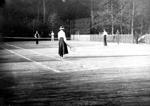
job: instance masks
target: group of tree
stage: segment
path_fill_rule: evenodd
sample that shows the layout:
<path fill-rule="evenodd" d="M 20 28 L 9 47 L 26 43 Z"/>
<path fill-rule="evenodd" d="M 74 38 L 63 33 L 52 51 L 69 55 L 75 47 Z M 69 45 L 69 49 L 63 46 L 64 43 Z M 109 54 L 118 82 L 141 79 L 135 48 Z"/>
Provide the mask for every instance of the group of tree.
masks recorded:
<path fill-rule="evenodd" d="M 93 0 L 93 17 L 92 28 L 96 30 L 94 31 L 99 31 L 105 28 L 106 29 L 112 34 L 116 33 L 116 32 L 118 29 L 121 34 L 128 34 L 128 33 L 132 34 L 135 32 L 139 33 L 140 34 L 149 33 L 150 17 L 149 14 L 149 7 L 150 1 L 148 0 L 103 0 L 99 1 L 97 0 Z"/>
<path fill-rule="evenodd" d="M 149 22 L 150 20 L 149 10 L 150 8 L 149 6 L 150 2 L 149 0 L 5 0 L 5 5 L 4 5 L 2 10 L 1 15 L 3 15 L 3 27 L 1 28 L 1 32 L 9 34 L 9 36 L 17 36 L 21 34 L 23 36 L 31 36 L 37 29 L 42 35 L 43 36 L 48 36 L 48 34 L 52 29 L 56 33 L 58 30 L 60 25 L 64 25 L 66 26 L 66 30 L 69 34 L 69 25 L 71 20 L 75 20 L 75 19 L 91 17 L 91 25 L 92 23 L 91 30 L 92 28 L 94 34 L 98 32 L 103 30 L 101 29 L 107 29 L 109 33 L 115 33 L 118 29 L 120 33 L 132 33 L 136 31 L 142 34 L 144 33 L 148 33 L 150 24 Z"/>
<path fill-rule="evenodd" d="M 48 33 L 53 30 L 55 33 L 58 32 L 60 24 L 61 25 L 66 25 L 68 30 L 70 20 L 72 20 L 76 18 L 84 17 L 88 17 L 89 13 L 88 6 L 84 5 L 81 4 L 79 0 L 66 0 L 66 2 L 65 2 L 62 0 L 6 0 L 5 7 L 4 5 L 3 12 L 4 22 L 2 31 L 8 35 L 11 36 L 32 36 L 35 31 L 38 30 L 39 30 L 40 34 L 44 37 L 48 36 Z"/>

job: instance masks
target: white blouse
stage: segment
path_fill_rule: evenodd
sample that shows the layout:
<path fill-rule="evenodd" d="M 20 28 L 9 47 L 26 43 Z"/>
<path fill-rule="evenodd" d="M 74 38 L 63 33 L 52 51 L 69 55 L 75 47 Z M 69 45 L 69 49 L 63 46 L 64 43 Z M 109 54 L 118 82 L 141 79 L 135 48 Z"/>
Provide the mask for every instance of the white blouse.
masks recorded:
<path fill-rule="evenodd" d="M 66 36 L 64 31 L 62 30 L 61 29 L 58 33 L 58 40 L 62 37 L 63 37 L 65 42 L 66 42 Z"/>
<path fill-rule="evenodd" d="M 104 36 L 104 35 L 108 36 L 108 34 L 105 30 L 102 35 Z"/>

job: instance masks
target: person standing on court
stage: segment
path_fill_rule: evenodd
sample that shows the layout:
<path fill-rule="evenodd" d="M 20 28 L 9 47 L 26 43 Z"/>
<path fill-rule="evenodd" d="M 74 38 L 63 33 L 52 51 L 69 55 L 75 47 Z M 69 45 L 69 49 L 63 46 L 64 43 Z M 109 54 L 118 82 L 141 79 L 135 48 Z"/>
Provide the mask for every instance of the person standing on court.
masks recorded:
<path fill-rule="evenodd" d="M 117 30 L 116 34 L 117 40 L 118 45 L 119 43 L 120 38 L 119 34 L 120 34 L 118 30 Z"/>
<path fill-rule="evenodd" d="M 51 35 L 51 41 L 54 41 L 54 32 L 52 30 Z"/>
<path fill-rule="evenodd" d="M 134 32 L 135 43 L 138 44 L 139 35 L 137 31 Z"/>
<path fill-rule="evenodd" d="M 105 46 L 107 46 L 107 38 L 108 34 L 104 28 L 103 34 L 101 35 L 103 35 L 104 45 Z"/>
<path fill-rule="evenodd" d="M 60 31 L 58 33 L 58 38 L 59 42 L 58 46 L 59 45 L 58 49 L 58 53 L 61 59 L 63 59 L 64 54 L 68 54 L 68 50 L 66 40 L 66 35 L 64 31 L 64 27 L 62 26 L 61 25 L 59 29 Z"/>
<path fill-rule="evenodd" d="M 40 37 L 40 36 L 37 30 L 36 31 L 35 35 L 34 33 L 34 37 L 36 40 L 36 44 L 39 44 L 39 41 L 38 41 Z"/>

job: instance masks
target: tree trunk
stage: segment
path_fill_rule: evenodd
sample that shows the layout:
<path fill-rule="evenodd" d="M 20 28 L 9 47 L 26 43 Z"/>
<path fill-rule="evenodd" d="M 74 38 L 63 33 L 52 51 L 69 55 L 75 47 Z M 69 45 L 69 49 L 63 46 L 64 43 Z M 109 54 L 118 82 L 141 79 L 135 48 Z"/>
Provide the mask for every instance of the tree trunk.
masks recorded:
<path fill-rule="evenodd" d="M 120 34 L 122 34 L 123 33 L 122 28 L 122 20 L 123 14 L 122 10 L 123 6 L 122 7 L 123 2 L 122 4 L 123 1 L 121 0 L 121 16 L 120 29 Z"/>
<path fill-rule="evenodd" d="M 143 17 L 141 17 L 141 36 L 143 33 Z"/>
<path fill-rule="evenodd" d="M 90 4 L 91 3 L 90 11 L 91 9 L 91 16 L 90 29 L 90 33 L 92 33 L 93 25 L 94 18 L 93 9 L 93 2 L 95 1 L 91 0 Z"/>
<path fill-rule="evenodd" d="M 46 11 L 45 0 L 43 0 L 43 21 L 45 24 L 46 16 Z"/>
<path fill-rule="evenodd" d="M 114 23 L 113 10 L 113 1 L 111 0 L 111 17 L 112 27 L 112 31 L 111 32 L 113 36 L 114 33 Z"/>
<path fill-rule="evenodd" d="M 133 33 L 134 29 L 134 11 L 135 13 L 134 8 L 134 0 L 132 0 L 132 16 L 131 29 L 131 33 L 133 36 L 134 31 Z"/>

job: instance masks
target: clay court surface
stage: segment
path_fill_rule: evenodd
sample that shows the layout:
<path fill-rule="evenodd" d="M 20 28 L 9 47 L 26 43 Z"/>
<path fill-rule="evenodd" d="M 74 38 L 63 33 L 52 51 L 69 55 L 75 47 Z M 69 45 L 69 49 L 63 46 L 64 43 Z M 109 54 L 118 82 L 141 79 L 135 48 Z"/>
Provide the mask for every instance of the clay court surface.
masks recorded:
<path fill-rule="evenodd" d="M 53 42 L 49 41 L 40 41 L 37 46 L 34 41 L 18 41 L 16 42 L 5 42 L 1 44 L 0 51 L 0 83 L 2 95 L 0 95 L 0 103 L 10 106 L 76 106 L 87 106 L 91 105 L 104 106 L 149 106 L 150 102 L 150 45 L 146 44 L 127 44 L 120 43 L 119 45 L 116 43 L 108 43 L 108 47 L 104 47 L 102 42 L 70 41 L 67 42 L 73 47 L 72 52 L 69 48 L 69 54 L 65 55 L 64 59 L 65 60 L 61 61 L 58 55 L 58 42 L 56 41 Z"/>

